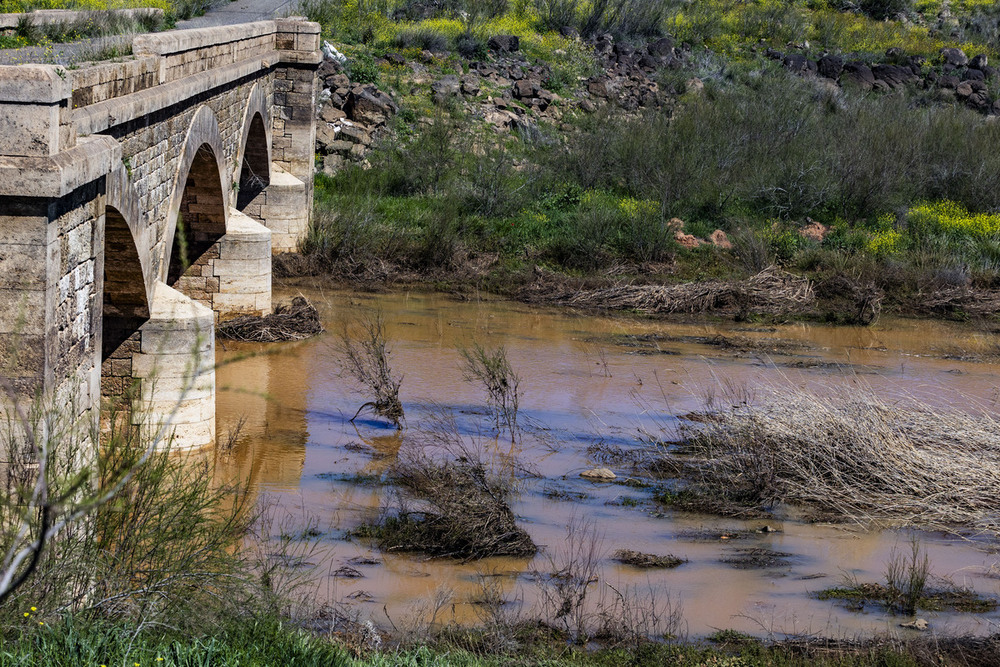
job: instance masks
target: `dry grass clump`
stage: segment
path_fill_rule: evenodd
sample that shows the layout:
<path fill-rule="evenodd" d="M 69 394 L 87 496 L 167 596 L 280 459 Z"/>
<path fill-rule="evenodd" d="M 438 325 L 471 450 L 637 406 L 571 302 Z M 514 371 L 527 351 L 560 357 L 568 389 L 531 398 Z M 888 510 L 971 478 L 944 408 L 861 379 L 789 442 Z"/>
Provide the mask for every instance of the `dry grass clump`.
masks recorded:
<path fill-rule="evenodd" d="M 884 524 L 942 528 L 961 526 L 1000 535 L 1000 517 L 996 513 L 996 498 L 1000 496 L 1000 423 L 988 415 L 975 416 L 964 412 L 934 409 L 914 402 L 887 404 L 872 389 L 854 389 L 820 395 L 797 389 L 772 389 L 752 405 L 744 404 L 716 412 L 703 422 L 684 426 L 685 446 L 702 461 L 696 487 L 748 504 L 806 504 L 863 524 Z"/>
<path fill-rule="evenodd" d="M 518 525 L 509 503 L 517 482 L 514 472 L 489 455 L 478 444 L 466 441 L 459 433 L 453 419 L 441 417 L 439 426 L 405 443 L 390 473 L 391 478 L 401 490 L 398 506 L 374 531 L 381 549 L 396 551 L 418 551 L 431 555 L 471 560 L 494 556 L 531 557 L 538 549 L 526 531 Z"/>
<path fill-rule="evenodd" d="M 527 301 L 552 303 L 574 307 L 627 310 L 650 314 L 683 313 L 699 313 L 715 311 L 785 313 L 803 309 L 814 301 L 815 297 L 810 281 L 772 266 L 746 280 L 697 282 L 674 285 L 622 285 L 591 290 L 561 289 L 557 286 L 535 286 L 523 295 Z"/>
<path fill-rule="evenodd" d="M 297 341 L 319 334 L 324 330 L 317 310 L 303 296 L 293 298 L 291 304 L 280 305 L 275 308 L 274 313 L 262 317 L 249 315 L 238 317 L 220 324 L 217 330 L 217 335 L 228 339 L 247 342 L 268 342 Z"/>

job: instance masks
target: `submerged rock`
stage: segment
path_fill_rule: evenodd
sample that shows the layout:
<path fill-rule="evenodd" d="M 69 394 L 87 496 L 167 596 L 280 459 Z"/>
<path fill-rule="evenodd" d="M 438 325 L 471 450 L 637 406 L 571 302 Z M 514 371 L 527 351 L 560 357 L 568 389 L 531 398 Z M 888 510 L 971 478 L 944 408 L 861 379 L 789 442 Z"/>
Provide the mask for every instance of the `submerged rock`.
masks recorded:
<path fill-rule="evenodd" d="M 586 479 L 597 480 L 611 480 L 616 478 L 616 476 L 609 468 L 595 468 L 595 469 L 584 471 L 580 473 L 580 476 Z"/>

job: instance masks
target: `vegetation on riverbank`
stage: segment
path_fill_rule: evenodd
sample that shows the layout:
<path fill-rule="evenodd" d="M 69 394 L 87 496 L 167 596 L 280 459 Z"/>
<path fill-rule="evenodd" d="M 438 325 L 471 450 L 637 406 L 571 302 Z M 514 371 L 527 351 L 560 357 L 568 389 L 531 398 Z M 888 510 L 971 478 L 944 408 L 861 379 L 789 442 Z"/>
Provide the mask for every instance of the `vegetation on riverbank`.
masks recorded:
<path fill-rule="evenodd" d="M 769 644 L 734 631 L 719 631 L 705 644 L 644 643 L 637 648 L 589 648 L 567 645 L 559 634 L 530 624 L 515 630 L 516 648 L 498 653 L 481 650 L 489 638 L 485 631 L 454 629 L 427 643 L 394 649 L 366 649 L 362 634 L 356 637 L 360 644 L 334 642 L 268 617 L 235 619 L 213 632 L 195 636 L 123 624 L 87 622 L 68 616 L 45 625 L 7 631 L 0 641 L 0 665 L 13 667 L 43 664 L 54 666 L 135 664 L 171 667 L 193 667 L 210 664 L 219 667 L 293 665 L 324 667 L 410 667 L 485 667 L 546 665 L 552 667 L 603 667 L 664 664 L 692 667 L 710 665 L 740 667 L 910 667 L 991 665 L 1000 646 L 1000 638 L 835 640 L 804 639 Z"/>
<path fill-rule="evenodd" d="M 767 51 L 779 48 L 805 58 L 826 52 L 869 62 L 920 62 L 924 72 L 951 72 L 939 50 L 958 46 L 990 58 L 994 7 L 969 2 L 938 17 L 938 4 L 905 2 L 883 22 L 873 5 L 851 13 L 828 3 L 658 3 L 664 11 L 642 27 L 621 23 L 616 8 L 650 3 L 612 2 L 599 22 L 589 21 L 592 6 L 574 2 L 484 3 L 479 14 L 461 15 L 459 4 L 381 6 L 313 0 L 302 6 L 347 53 L 351 86 L 375 82 L 393 96 L 400 109 L 361 158 L 317 177 L 315 224 L 303 250 L 308 258 L 284 265 L 288 274 L 320 273 L 360 282 L 423 281 L 450 288 L 472 286 L 518 297 L 542 275 L 573 281 L 574 288 L 621 282 L 671 284 L 718 278 L 743 280 L 772 265 L 808 278 L 817 287 L 818 304 L 806 316 L 845 322 L 871 322 L 873 304 L 893 312 L 961 317 L 994 314 L 1000 282 L 1000 231 L 993 220 L 1000 207 L 993 183 L 1000 177 L 1000 159 L 987 148 L 1000 140 L 1000 126 L 926 82 L 873 92 L 811 74 L 803 76 Z M 613 77 L 613 62 L 600 54 L 604 30 L 639 56 L 647 39 L 667 34 L 679 56 L 649 72 L 663 104 L 625 110 L 598 98 L 586 84 L 602 71 Z M 543 68 L 541 84 L 558 93 L 547 109 L 480 74 L 484 63 L 500 67 L 508 56 L 486 47 L 490 35 L 517 35 L 526 67 Z M 475 80 L 474 92 L 447 98 L 433 92 L 436 82 L 452 75 Z M 520 117 L 501 129 L 492 120 L 494 107 L 515 111 Z M 990 68 L 984 82 L 995 91 L 999 80 Z"/>

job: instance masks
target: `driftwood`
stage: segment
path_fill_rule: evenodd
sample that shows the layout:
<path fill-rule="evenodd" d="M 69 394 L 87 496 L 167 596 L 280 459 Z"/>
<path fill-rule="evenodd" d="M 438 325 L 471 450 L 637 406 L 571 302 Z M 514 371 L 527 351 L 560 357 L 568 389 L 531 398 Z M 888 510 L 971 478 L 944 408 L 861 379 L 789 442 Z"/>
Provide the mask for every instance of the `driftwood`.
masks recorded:
<path fill-rule="evenodd" d="M 220 324 L 217 330 L 217 336 L 227 339 L 248 342 L 267 342 L 298 341 L 318 334 L 324 331 L 317 310 L 304 297 L 295 297 L 290 304 L 276 307 L 274 313 L 262 317 L 249 315 L 238 317 Z"/>
<path fill-rule="evenodd" d="M 648 314 L 699 313 L 724 310 L 765 312 L 777 314 L 799 310 L 811 304 L 816 299 L 809 279 L 790 274 L 775 267 L 770 267 L 744 281 L 712 281 L 671 285 L 623 285 L 582 291 L 561 286 L 537 285 L 528 288 L 521 297 L 530 302 L 546 303 L 583 308 L 627 310 Z"/>
<path fill-rule="evenodd" d="M 948 313 L 962 313 L 973 316 L 983 316 L 995 314 L 1000 312 L 1000 291 L 965 287 L 951 287 L 938 290 L 917 301 L 918 307 L 929 313 L 937 314 Z"/>

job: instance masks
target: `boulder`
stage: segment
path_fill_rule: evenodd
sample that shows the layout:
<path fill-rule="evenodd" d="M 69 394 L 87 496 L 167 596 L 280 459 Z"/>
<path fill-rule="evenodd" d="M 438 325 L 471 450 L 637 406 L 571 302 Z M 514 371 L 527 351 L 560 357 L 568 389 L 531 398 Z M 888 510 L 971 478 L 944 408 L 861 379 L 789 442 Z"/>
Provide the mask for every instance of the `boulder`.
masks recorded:
<path fill-rule="evenodd" d="M 525 99 L 537 96 L 539 88 L 538 82 L 528 79 L 522 79 L 514 84 L 512 88 L 512 96 L 518 99 Z"/>
<path fill-rule="evenodd" d="M 347 117 L 347 115 L 343 110 L 336 107 L 332 104 L 325 104 L 322 108 L 319 117 L 320 120 L 327 123 L 332 123 L 336 121 L 341 120 Z"/>
<path fill-rule="evenodd" d="M 982 70 L 969 68 L 965 71 L 962 76 L 962 81 L 985 81 L 986 76 Z"/>
<path fill-rule="evenodd" d="M 801 237 L 806 239 L 818 242 L 822 242 L 831 229 L 829 227 L 811 219 L 807 219 L 808 224 L 799 230 L 798 232 Z"/>
<path fill-rule="evenodd" d="M 384 125 L 389 117 L 395 114 L 399 109 L 390 96 L 373 86 L 358 86 L 349 92 L 345 102 L 344 109 L 348 118 L 357 122 L 373 126 Z"/>
<path fill-rule="evenodd" d="M 350 141 L 336 140 L 326 144 L 326 154 L 346 154 L 350 152 L 356 144 Z"/>
<path fill-rule="evenodd" d="M 668 37 L 664 37 L 648 44 L 647 47 L 647 53 L 652 56 L 660 56 L 664 57 L 672 55 L 673 51 L 673 40 Z"/>
<path fill-rule="evenodd" d="M 519 37 L 514 35 L 495 35 L 488 40 L 488 49 L 501 53 L 511 53 L 519 50 Z"/>
<path fill-rule="evenodd" d="M 823 77 L 835 80 L 839 78 L 844 68 L 844 59 L 837 55 L 829 54 L 824 56 L 818 61 L 817 66 L 818 73 Z"/>
<path fill-rule="evenodd" d="M 320 153 L 326 153 L 331 152 L 329 146 L 338 140 L 339 128 L 328 123 L 317 123 L 316 136 L 316 145 Z"/>
<path fill-rule="evenodd" d="M 674 235 L 675 241 L 682 247 L 688 249 L 693 249 L 703 245 L 704 242 L 693 235 L 684 233 L 683 231 L 676 231 Z"/>
<path fill-rule="evenodd" d="M 607 77 L 601 77 L 588 82 L 588 92 L 596 97 L 603 98 L 607 98 L 613 95 L 615 91 L 611 82 Z"/>
<path fill-rule="evenodd" d="M 591 101 L 587 99 L 584 99 L 579 102 L 579 108 L 587 113 L 594 113 L 597 109 L 596 105 Z"/>
<path fill-rule="evenodd" d="M 344 163 L 344 159 L 342 156 L 335 154 L 325 155 L 323 162 L 323 173 L 329 176 L 334 176 Z"/>
<path fill-rule="evenodd" d="M 955 66 L 964 66 L 969 63 L 969 59 L 963 50 L 959 48 L 945 47 L 939 52 L 944 63 Z"/>
<path fill-rule="evenodd" d="M 720 229 L 716 229 L 709 237 L 709 240 L 713 246 L 723 249 L 732 249 L 733 245 L 724 231 Z"/>
<path fill-rule="evenodd" d="M 988 65 L 988 56 L 985 54 L 978 54 L 971 59 L 968 65 L 969 67 L 977 70 L 981 70 Z"/>
<path fill-rule="evenodd" d="M 616 478 L 616 476 L 609 468 L 596 468 L 591 470 L 587 470 L 580 473 L 580 476 L 586 479 L 595 480 L 612 480 Z"/>
<path fill-rule="evenodd" d="M 342 72 L 338 71 L 323 77 L 324 84 L 332 90 L 345 89 L 349 89 L 351 85 L 349 77 Z"/>
<path fill-rule="evenodd" d="M 619 42 L 614 44 L 613 49 L 614 54 L 619 57 L 624 56 L 630 56 L 634 54 L 636 50 L 632 45 L 625 42 Z"/>
<path fill-rule="evenodd" d="M 647 70 L 655 70 L 665 62 L 660 58 L 655 57 L 647 54 L 641 57 L 638 62 L 638 66 Z"/>
<path fill-rule="evenodd" d="M 956 89 L 961 82 L 958 77 L 951 75 L 943 75 L 938 78 L 937 83 L 939 87 L 952 90 Z"/>
<path fill-rule="evenodd" d="M 955 92 L 957 97 L 961 99 L 965 99 L 972 95 L 974 91 L 970 82 L 965 81 L 958 84 L 955 88 Z"/>
<path fill-rule="evenodd" d="M 385 55 L 385 59 L 389 64 L 395 66 L 400 67 L 404 66 L 406 62 L 405 58 L 401 55 L 397 53 L 390 53 Z"/>
<path fill-rule="evenodd" d="M 914 81 L 918 78 L 913 73 L 908 67 L 893 65 L 878 64 L 871 67 L 872 74 L 876 81 L 882 81 L 893 89 L 902 87 L 909 82 Z"/>
<path fill-rule="evenodd" d="M 856 61 L 845 63 L 839 80 L 842 85 L 852 85 L 864 90 L 870 90 L 874 88 L 875 83 L 875 79 L 871 69 L 866 64 Z"/>
<path fill-rule="evenodd" d="M 366 146 L 371 144 L 371 135 L 361 127 L 352 125 L 343 125 L 338 135 L 343 140 Z"/>
<path fill-rule="evenodd" d="M 811 61 L 805 56 L 801 54 L 788 54 L 782 59 L 782 63 L 785 68 L 795 73 L 805 73 L 809 68 L 809 64 Z"/>
<path fill-rule="evenodd" d="M 467 75 L 461 78 L 461 90 L 462 94 L 472 97 L 478 96 L 481 91 L 479 80 L 479 78 L 474 75 Z"/>
<path fill-rule="evenodd" d="M 431 84 L 432 98 L 435 104 L 443 104 L 450 98 L 459 96 L 461 89 L 461 83 L 457 76 L 453 75 L 447 75 Z"/>
<path fill-rule="evenodd" d="M 916 618 L 910 622 L 900 623 L 899 627 L 924 631 L 929 628 L 929 622 L 922 618 Z"/>

